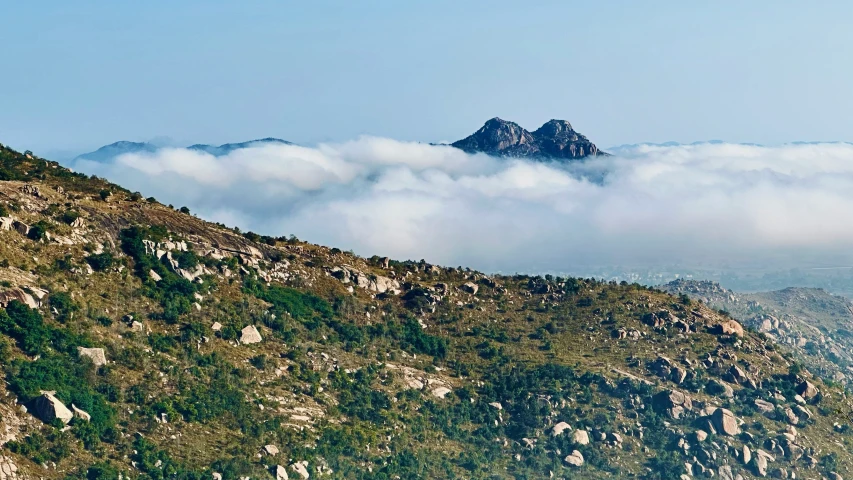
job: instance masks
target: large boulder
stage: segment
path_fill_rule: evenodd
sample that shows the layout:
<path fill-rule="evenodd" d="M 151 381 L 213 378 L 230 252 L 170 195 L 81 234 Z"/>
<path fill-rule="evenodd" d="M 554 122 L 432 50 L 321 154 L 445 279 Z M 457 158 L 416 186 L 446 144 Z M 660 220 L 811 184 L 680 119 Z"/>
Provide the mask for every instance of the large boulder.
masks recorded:
<path fill-rule="evenodd" d="M 764 451 L 760 449 L 758 449 L 755 456 L 753 458 L 753 470 L 755 474 L 761 477 L 766 477 L 767 475 L 769 463 L 774 462 L 776 458 Z"/>
<path fill-rule="evenodd" d="M 262 338 L 256 327 L 253 325 L 249 325 L 241 330 L 240 343 L 243 344 L 253 344 L 261 342 Z"/>
<path fill-rule="evenodd" d="M 579 467 L 584 464 L 584 459 L 582 454 L 577 450 L 573 450 L 572 453 L 564 458 L 564 462 L 570 466 Z"/>
<path fill-rule="evenodd" d="M 722 322 L 716 326 L 715 330 L 717 334 L 738 336 L 739 337 L 743 337 L 744 333 L 744 330 L 741 324 L 734 320 L 730 319 Z"/>
<path fill-rule="evenodd" d="M 65 424 L 70 422 L 74 415 L 72 411 L 65 406 L 61 401 L 54 396 L 56 392 L 42 392 L 42 395 L 36 398 L 32 403 L 32 412 L 46 423 L 54 422 L 57 418 Z"/>
<path fill-rule="evenodd" d="M 78 347 L 78 356 L 83 357 L 89 358 L 96 367 L 99 367 L 107 364 L 107 362 L 103 348 L 92 348 Z"/>
<path fill-rule="evenodd" d="M 472 282 L 467 282 L 459 287 L 459 289 L 467 293 L 474 294 L 478 293 L 479 286 L 476 284 Z"/>
<path fill-rule="evenodd" d="M 819 390 L 815 385 L 808 381 L 804 381 L 796 387 L 796 392 L 802 397 L 806 400 L 808 400 L 818 395 L 819 394 Z"/>
<path fill-rule="evenodd" d="M 722 434 L 732 436 L 737 435 L 740 431 L 737 418 L 735 416 L 729 409 L 719 408 L 712 413 L 711 418 L 714 427 L 716 431 Z"/>
<path fill-rule="evenodd" d="M 575 444 L 584 446 L 590 443 L 589 435 L 587 431 L 582 429 L 577 429 L 572 434 L 572 440 Z"/>
<path fill-rule="evenodd" d="M 289 480 L 289 478 L 286 470 L 283 466 L 279 465 L 277 465 L 275 469 L 275 476 L 276 480 Z"/>
<path fill-rule="evenodd" d="M 556 437 L 557 436 L 561 435 L 564 431 L 568 430 L 571 431 L 571 428 L 569 424 L 565 422 L 558 422 L 552 429 L 552 436 Z"/>

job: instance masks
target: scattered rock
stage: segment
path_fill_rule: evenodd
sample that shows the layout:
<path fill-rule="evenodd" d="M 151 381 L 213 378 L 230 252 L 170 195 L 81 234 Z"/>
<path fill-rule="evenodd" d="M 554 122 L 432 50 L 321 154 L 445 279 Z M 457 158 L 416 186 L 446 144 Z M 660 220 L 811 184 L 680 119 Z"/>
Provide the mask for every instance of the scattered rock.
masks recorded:
<path fill-rule="evenodd" d="M 564 458 L 564 462 L 571 466 L 578 467 L 582 466 L 584 463 L 584 458 L 582 454 L 577 450 L 573 450 L 572 453 Z"/>
<path fill-rule="evenodd" d="M 90 348 L 78 347 L 78 356 L 83 357 L 89 358 L 96 367 L 99 367 L 107 364 L 107 362 L 103 348 Z"/>
<path fill-rule="evenodd" d="M 275 471 L 275 476 L 276 480 L 289 480 L 289 478 L 286 470 L 283 466 L 279 465 L 277 465 Z"/>
<path fill-rule="evenodd" d="M 297 473 L 303 480 L 307 480 L 310 476 L 307 467 L 309 462 L 305 461 L 299 461 L 301 462 L 296 462 L 290 465 L 291 470 Z"/>
<path fill-rule="evenodd" d="M 256 327 L 254 325 L 250 325 L 245 327 L 241 330 L 240 343 L 245 345 L 259 343 L 262 341 L 262 338 Z"/>
<path fill-rule="evenodd" d="M 712 413 L 711 418 L 715 430 L 723 434 L 732 436 L 740 433 L 737 419 L 733 413 L 730 410 L 722 408 L 718 408 Z"/>
<path fill-rule="evenodd" d="M 264 451 L 267 455 L 274 456 L 278 454 L 279 453 L 279 449 L 275 445 L 269 444 L 263 447 Z"/>

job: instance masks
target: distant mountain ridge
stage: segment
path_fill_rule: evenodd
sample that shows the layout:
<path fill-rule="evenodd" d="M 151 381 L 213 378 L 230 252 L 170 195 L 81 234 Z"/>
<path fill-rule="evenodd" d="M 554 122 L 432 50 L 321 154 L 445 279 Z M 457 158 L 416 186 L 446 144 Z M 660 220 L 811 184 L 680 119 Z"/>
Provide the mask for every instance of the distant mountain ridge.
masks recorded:
<path fill-rule="evenodd" d="M 530 132 L 513 122 L 496 117 L 489 120 L 475 133 L 450 145 L 470 153 L 484 153 L 495 156 L 569 160 L 609 154 L 602 151 L 586 137 L 576 131 L 568 121 L 553 119 L 548 121 L 537 130 Z"/>
<path fill-rule="evenodd" d="M 105 162 L 122 154 L 135 153 L 152 153 L 164 147 L 146 142 L 119 141 L 99 148 L 92 152 L 85 153 L 77 156 L 74 160 L 88 160 L 98 162 Z M 189 150 L 205 152 L 215 156 L 221 156 L 226 155 L 238 149 L 268 144 L 293 145 L 293 143 L 288 141 L 272 137 L 265 138 L 236 143 L 228 143 L 217 146 L 205 144 L 195 144 L 185 148 Z"/>

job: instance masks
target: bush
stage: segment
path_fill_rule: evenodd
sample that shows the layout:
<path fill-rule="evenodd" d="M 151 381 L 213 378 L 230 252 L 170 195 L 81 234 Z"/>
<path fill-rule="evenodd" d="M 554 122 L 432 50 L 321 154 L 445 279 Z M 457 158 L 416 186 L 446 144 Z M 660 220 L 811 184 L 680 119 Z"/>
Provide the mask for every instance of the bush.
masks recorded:
<path fill-rule="evenodd" d="M 49 305 L 58 312 L 57 315 L 57 319 L 63 322 L 71 318 L 76 311 L 79 310 L 79 306 L 75 304 L 68 292 L 57 292 L 50 295 L 49 300 Z"/>
<path fill-rule="evenodd" d="M 45 238 L 47 231 L 44 226 L 40 222 L 30 227 L 30 228 L 27 234 L 27 237 L 35 241 L 39 241 Z"/>
<path fill-rule="evenodd" d="M 112 266 L 115 262 L 115 258 L 113 254 L 108 251 L 98 254 L 92 254 L 85 258 L 87 262 L 95 271 L 102 272 L 106 270 Z"/>
<path fill-rule="evenodd" d="M 70 225 L 80 217 L 80 213 L 73 210 L 66 210 L 62 215 L 61 220 L 65 223 Z"/>

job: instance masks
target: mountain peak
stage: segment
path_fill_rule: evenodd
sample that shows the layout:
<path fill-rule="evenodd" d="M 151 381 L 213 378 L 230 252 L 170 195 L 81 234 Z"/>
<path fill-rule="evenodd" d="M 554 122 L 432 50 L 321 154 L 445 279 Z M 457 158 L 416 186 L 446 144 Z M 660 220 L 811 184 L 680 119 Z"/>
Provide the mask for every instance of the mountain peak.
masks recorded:
<path fill-rule="evenodd" d="M 589 156 L 606 155 L 584 136 L 576 132 L 569 121 L 554 119 L 550 120 L 532 133 L 513 122 L 494 117 L 486 122 L 478 131 L 466 138 L 453 143 L 452 145 L 469 153 L 484 153 L 496 156 L 523 157 L 543 159 L 577 159 Z"/>
<path fill-rule="evenodd" d="M 562 134 L 566 132 L 575 132 L 570 122 L 565 120 L 551 119 L 534 132 L 534 135 L 550 135 L 552 136 Z"/>

